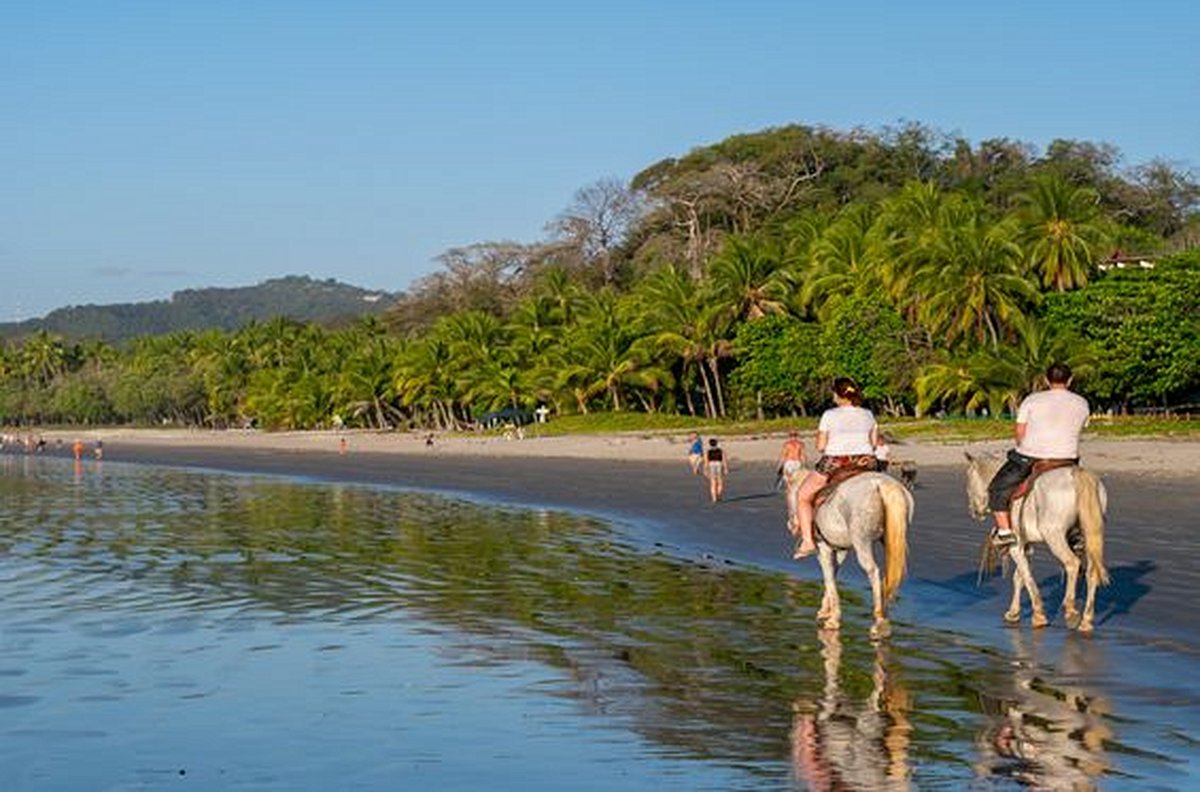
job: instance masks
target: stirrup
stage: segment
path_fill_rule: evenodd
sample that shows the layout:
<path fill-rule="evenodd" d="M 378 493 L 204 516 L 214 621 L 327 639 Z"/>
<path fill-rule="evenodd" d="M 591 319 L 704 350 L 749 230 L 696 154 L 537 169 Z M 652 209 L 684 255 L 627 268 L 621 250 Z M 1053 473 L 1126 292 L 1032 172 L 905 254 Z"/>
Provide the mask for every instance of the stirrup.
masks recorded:
<path fill-rule="evenodd" d="M 1017 542 L 1017 536 L 1012 530 L 1004 531 L 996 530 L 992 536 L 992 540 L 993 544 L 999 547 L 1007 547 Z"/>

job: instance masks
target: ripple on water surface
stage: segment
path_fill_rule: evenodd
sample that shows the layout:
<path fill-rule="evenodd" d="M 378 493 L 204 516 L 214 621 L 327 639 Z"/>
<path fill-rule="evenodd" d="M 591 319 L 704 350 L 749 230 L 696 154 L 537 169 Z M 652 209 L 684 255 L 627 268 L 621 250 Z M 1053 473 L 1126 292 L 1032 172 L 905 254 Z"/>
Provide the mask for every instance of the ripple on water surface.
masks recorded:
<path fill-rule="evenodd" d="M 118 465 L 73 467 L 51 460 L 4 459 L 0 528 L 0 789 L 41 789 L 152 785 L 183 776 L 202 787 L 392 788 L 400 784 L 581 789 L 822 787 L 858 789 L 958 787 L 982 778 L 1048 787 L 1129 783 L 1186 786 L 1198 755 L 1189 720 L 1170 705 L 1130 707 L 1091 681 L 1104 679 L 1104 643 L 1013 632 L 1013 645 L 996 651 L 959 636 L 904 626 L 890 644 L 873 646 L 852 619 L 842 636 L 814 632 L 810 620 L 820 595 L 816 586 L 741 565 L 699 563 L 631 546 L 605 524 L 564 514 L 500 509 L 386 490 Z M 850 594 L 849 612 L 863 616 L 862 603 Z"/>

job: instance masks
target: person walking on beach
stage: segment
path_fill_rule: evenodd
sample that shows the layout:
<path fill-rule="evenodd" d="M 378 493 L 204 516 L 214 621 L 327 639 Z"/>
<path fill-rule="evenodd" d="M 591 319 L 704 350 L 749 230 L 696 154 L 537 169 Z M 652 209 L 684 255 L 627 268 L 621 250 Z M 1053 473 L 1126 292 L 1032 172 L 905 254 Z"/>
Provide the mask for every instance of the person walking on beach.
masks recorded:
<path fill-rule="evenodd" d="M 794 526 L 788 525 L 794 535 L 799 534 L 801 542 L 794 554 L 794 558 L 804 558 L 816 550 L 813 532 L 814 515 L 813 498 L 827 482 L 834 471 L 849 467 L 876 470 L 875 448 L 880 442 L 875 416 L 862 405 L 861 390 L 851 378 L 839 378 L 834 382 L 833 395 L 836 406 L 824 412 L 819 422 L 815 446 L 822 455 L 800 486 L 796 500 L 797 520 Z"/>
<path fill-rule="evenodd" d="M 788 520 L 788 524 L 794 530 L 796 518 L 796 499 L 801 484 L 806 476 L 805 463 L 805 448 L 797 430 L 791 430 L 780 451 L 777 469 L 785 484 Z"/>
<path fill-rule="evenodd" d="M 703 472 L 704 454 L 704 449 L 703 442 L 698 433 L 692 432 L 689 436 L 688 458 L 691 469 L 694 475 L 699 475 Z"/>
<path fill-rule="evenodd" d="M 1068 365 L 1055 363 L 1047 368 L 1045 376 L 1049 389 L 1028 395 L 1018 407 L 1014 431 L 1016 446 L 1008 452 L 1006 461 L 989 483 L 989 504 L 995 519 L 994 540 L 997 545 L 1007 545 L 1016 541 L 1011 524 L 1010 501 L 1016 489 L 1031 473 L 1035 462 L 1042 460 L 1071 460 L 1077 463 L 1079 440 L 1090 414 L 1088 402 L 1081 396 L 1071 391 L 1072 373 Z"/>
<path fill-rule="evenodd" d="M 723 497 L 725 478 L 728 472 L 728 467 L 724 452 L 720 447 L 716 438 L 711 438 L 705 457 L 705 472 L 708 479 L 711 502 L 716 503 Z"/>

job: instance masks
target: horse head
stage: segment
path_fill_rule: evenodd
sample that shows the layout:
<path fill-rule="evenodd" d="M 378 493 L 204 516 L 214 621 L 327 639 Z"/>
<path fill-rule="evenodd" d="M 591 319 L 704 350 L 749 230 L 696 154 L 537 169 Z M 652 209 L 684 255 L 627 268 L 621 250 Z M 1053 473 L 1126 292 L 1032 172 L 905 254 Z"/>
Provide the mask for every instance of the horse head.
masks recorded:
<path fill-rule="evenodd" d="M 963 452 L 967 460 L 966 485 L 969 511 L 974 519 L 983 521 L 990 512 L 988 505 L 988 486 L 992 478 L 1003 463 L 1002 459 L 993 455 L 973 455 L 968 452 Z"/>

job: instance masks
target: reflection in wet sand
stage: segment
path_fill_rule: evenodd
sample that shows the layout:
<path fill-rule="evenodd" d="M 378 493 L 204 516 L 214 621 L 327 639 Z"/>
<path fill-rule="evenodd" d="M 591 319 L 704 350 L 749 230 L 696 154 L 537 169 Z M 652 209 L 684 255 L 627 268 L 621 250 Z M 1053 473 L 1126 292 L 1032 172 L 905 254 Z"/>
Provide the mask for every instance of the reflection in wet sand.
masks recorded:
<path fill-rule="evenodd" d="M 1194 690 L 1157 652 L 1134 686 L 1105 666 L 1106 652 L 1119 653 L 1115 631 L 1090 641 L 1051 630 L 997 649 L 990 638 L 904 626 L 886 647 L 811 629 L 821 586 L 758 567 L 629 544 L 606 524 L 557 512 L 486 508 L 464 502 L 341 484 L 311 484 L 130 466 L 86 463 L 77 478 L 69 460 L 0 457 L 0 769 L 0 790 L 48 787 L 17 782 L 35 772 L 60 781 L 59 788 L 129 787 L 142 783 L 130 755 L 194 755 L 193 745 L 215 745 L 187 776 L 220 771 L 205 788 L 226 788 L 268 771 L 281 788 L 385 787 L 419 763 L 427 786 L 559 789 L 563 779 L 587 778 L 594 789 L 676 788 L 949 789 L 1021 783 L 1041 788 L 1132 779 L 1143 787 L 1188 788 L 1200 759 Z M 257 739 L 211 727 L 253 719 Z M 857 592 L 847 592 L 852 618 L 869 610 Z M 97 784 L 68 783 L 79 767 Z M 158 728 L 161 712 L 170 712 L 171 729 Z M 274 749 L 303 760 L 273 761 Z M 111 734 L 83 740 L 64 735 Z"/>
<path fill-rule="evenodd" d="M 889 667 L 885 644 L 875 644 L 870 694 L 860 703 L 842 692 L 841 684 L 842 644 L 838 631 L 818 631 L 822 649 L 825 682 L 821 698 L 815 702 L 799 699 L 793 704 L 794 718 L 791 736 L 793 776 L 796 781 L 813 790 L 905 790 L 910 788 L 911 770 L 909 752 L 912 728 L 908 715 L 911 707 L 907 690 Z"/>
<path fill-rule="evenodd" d="M 1009 690 L 994 698 L 982 697 L 985 710 L 994 714 L 995 719 L 978 737 L 979 760 L 976 765 L 977 775 L 986 778 L 1008 778 L 1037 788 L 1050 789 L 1091 789 L 1114 767 L 1106 754 L 1106 745 L 1115 739 L 1109 720 L 1111 707 L 1105 698 L 1088 694 L 1084 689 L 1071 685 L 1051 685 L 1042 678 L 1044 635 L 1039 631 L 1030 635 L 1014 630 L 1011 634 L 1016 665 Z M 1068 636 L 1059 673 L 1067 678 L 1086 678 L 1093 670 L 1088 667 L 1097 661 L 1098 646 L 1074 636 Z"/>

